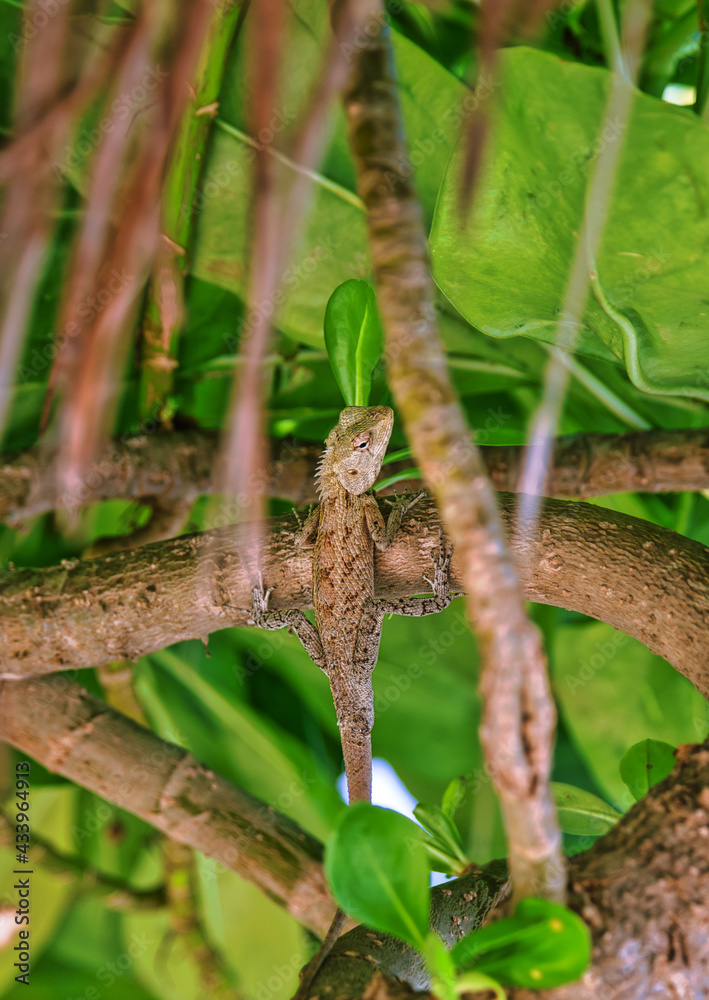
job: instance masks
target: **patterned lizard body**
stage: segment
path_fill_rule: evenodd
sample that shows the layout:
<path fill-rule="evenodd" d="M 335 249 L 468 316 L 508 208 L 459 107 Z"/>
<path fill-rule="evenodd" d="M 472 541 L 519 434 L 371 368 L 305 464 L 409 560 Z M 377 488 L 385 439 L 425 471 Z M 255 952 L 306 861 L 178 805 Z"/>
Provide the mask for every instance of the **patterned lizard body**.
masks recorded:
<path fill-rule="evenodd" d="M 346 407 L 327 439 L 318 472 L 320 503 L 295 538 L 302 545 L 317 531 L 313 559 L 313 603 L 316 628 L 300 610 L 268 611 L 269 590 L 264 593 L 262 586 L 254 588 L 253 620 L 257 626 L 272 629 L 292 627 L 311 658 L 329 677 L 340 731 L 350 802 L 371 799 L 371 731 L 374 719 L 371 676 L 377 659 L 383 617 L 389 613 L 418 616 L 442 611 L 450 602 L 447 579 L 450 556 L 441 543 L 432 578 L 424 577 L 431 586 L 434 596 L 429 598 L 388 600 L 374 598 L 374 549 L 386 550 L 395 538 L 405 512 L 417 502 L 422 494 L 399 498 L 393 505 L 386 525 L 373 496 L 368 492 L 379 474 L 393 426 L 393 411 L 383 407 Z"/>

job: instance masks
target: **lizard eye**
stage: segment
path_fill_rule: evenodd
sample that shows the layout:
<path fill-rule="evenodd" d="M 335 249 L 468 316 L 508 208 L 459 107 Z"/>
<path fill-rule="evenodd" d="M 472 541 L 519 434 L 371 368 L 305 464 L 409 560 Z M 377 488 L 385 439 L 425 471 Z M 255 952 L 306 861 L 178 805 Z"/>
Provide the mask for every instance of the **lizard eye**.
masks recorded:
<path fill-rule="evenodd" d="M 367 434 L 358 437 L 354 440 L 353 445 L 353 450 L 365 450 L 369 447 L 371 440 L 371 436 Z"/>

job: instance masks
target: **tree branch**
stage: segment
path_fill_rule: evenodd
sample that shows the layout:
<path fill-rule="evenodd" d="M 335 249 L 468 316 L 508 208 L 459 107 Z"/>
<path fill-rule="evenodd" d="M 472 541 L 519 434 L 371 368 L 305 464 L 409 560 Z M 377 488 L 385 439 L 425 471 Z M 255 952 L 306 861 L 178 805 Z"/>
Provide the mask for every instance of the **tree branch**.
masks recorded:
<path fill-rule="evenodd" d="M 184 639 L 201 638 L 227 626 L 248 624 L 252 592 L 239 556 L 243 528 L 232 526 L 202 534 L 187 536 L 88 561 L 72 561 L 51 569 L 14 569 L 0 574 L 0 676 L 19 678 L 126 659 L 135 659 Z M 587 504 L 548 500 L 543 503 L 539 532 L 519 554 L 526 599 L 581 612 L 606 622 L 637 639 L 662 656 L 709 698 L 709 551 L 705 546 L 645 521 Z M 438 546 L 439 519 L 433 503 L 420 503 L 410 511 L 391 550 L 376 555 L 376 595 L 405 596 L 421 592 L 423 574 L 430 571 L 430 552 Z M 274 608 L 311 607 L 311 551 L 294 546 L 295 517 L 271 519 L 262 564 L 265 585 L 276 587 L 271 599 Z M 197 592 L 197 571 L 209 538 L 211 594 Z M 515 497 L 504 493 L 500 499 L 504 523 L 512 531 Z M 463 589 L 459 555 L 453 554 L 452 587 Z M 513 530 L 510 543 L 519 545 Z"/>
<path fill-rule="evenodd" d="M 21 682 L 0 681 L 0 729 L 4 739 L 47 767 L 140 817 L 171 838 L 199 850 L 252 882 L 316 934 L 324 935 L 335 912 L 321 869 L 322 845 L 285 816 L 215 774 L 182 749 L 159 738 L 61 675 Z"/>
<path fill-rule="evenodd" d="M 324 934 L 334 909 L 321 873 L 321 846 L 284 816 L 215 775 L 181 749 L 157 738 L 62 676 L 29 681 L 0 683 L 0 723 L 4 737 L 39 762 L 137 815 L 175 839 L 199 849 L 251 881 L 317 934 Z M 642 1000 L 651 995 L 675 995 L 703 997 L 709 968 L 709 740 L 701 746 L 680 746 L 674 772 L 636 804 L 611 832 L 569 863 L 570 904 L 591 927 L 594 964 L 581 982 L 549 992 L 510 991 L 511 1000 L 591 1000 L 602 997 Z M 420 957 L 398 942 L 360 926 L 340 939 L 316 983 L 318 994 L 350 998 L 399 998 L 428 988 Z M 431 925 L 448 945 L 485 921 L 506 896 L 506 871 L 498 862 L 439 888 L 432 893 Z"/>
<path fill-rule="evenodd" d="M 544 486 L 545 495 L 563 498 L 581 498 L 625 491 L 640 491 L 658 493 L 709 489 L 709 430 L 655 430 L 616 434 L 571 435 L 556 440 L 553 461 Z M 206 431 L 155 433 L 151 422 L 143 433 L 112 441 L 84 485 L 80 502 L 91 503 L 109 499 L 191 501 L 214 490 L 213 470 L 217 452 L 217 435 Z M 55 450 L 37 445 L 25 452 L 0 454 L 0 521 L 13 526 L 41 513 L 67 506 L 67 498 L 58 490 L 54 468 Z M 267 493 L 301 504 L 317 501 L 314 480 L 316 464 L 322 452 L 322 446 L 272 440 Z M 497 490 L 516 491 L 524 452 L 523 446 L 487 446 L 479 448 L 491 479 Z M 399 462 L 385 466 L 384 476 L 403 470 L 409 463 Z"/>
<path fill-rule="evenodd" d="M 350 150 L 357 170 L 357 190 L 365 205 L 369 246 L 386 340 L 388 379 L 409 440 L 427 486 L 431 488 L 458 554 L 459 568 L 468 596 L 468 612 L 479 639 L 483 703 L 481 742 L 487 760 L 502 752 L 506 764 L 494 771 L 493 783 L 501 804 L 507 838 L 509 863 L 515 897 L 537 895 L 562 901 L 565 890 L 560 832 L 549 783 L 552 761 L 555 715 L 540 634 L 526 614 L 522 590 L 496 505 L 494 493 L 451 382 L 437 327 L 434 294 L 421 211 L 413 186 L 382 0 L 344 0 L 334 7 L 335 29 L 352 70 L 343 94 Z"/>
<path fill-rule="evenodd" d="M 592 966 L 579 982 L 548 991 L 508 989 L 508 1000 L 640 1000 L 650 997 L 706 997 L 709 968 L 709 744 L 679 747 L 675 771 L 629 811 L 614 829 L 588 851 L 569 860 L 569 904 L 589 925 L 593 943 Z M 402 1000 L 416 996 L 420 1000 L 434 1000 L 423 964 L 413 950 L 385 936 L 357 927 L 339 940 L 312 987 L 312 993 L 344 1000 Z M 446 885 L 448 892 L 440 919 L 431 923 L 449 945 L 476 926 L 491 909 L 485 906 L 475 914 L 469 892 L 481 889 L 482 880 L 469 876 Z M 494 888 L 486 871 L 488 893 Z"/>

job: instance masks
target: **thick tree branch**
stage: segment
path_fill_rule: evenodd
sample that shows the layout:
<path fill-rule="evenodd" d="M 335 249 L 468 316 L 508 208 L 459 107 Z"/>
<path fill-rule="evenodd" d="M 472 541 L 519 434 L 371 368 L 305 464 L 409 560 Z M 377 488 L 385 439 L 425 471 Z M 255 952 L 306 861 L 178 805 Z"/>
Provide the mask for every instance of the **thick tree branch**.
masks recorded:
<path fill-rule="evenodd" d="M 545 495 L 563 498 L 581 498 L 625 491 L 666 492 L 709 489 L 709 430 L 656 430 L 617 434 L 573 435 L 556 440 L 553 463 L 545 485 Z M 158 498 L 167 502 L 194 501 L 199 495 L 212 493 L 214 486 L 213 472 L 218 445 L 216 434 L 204 431 L 156 433 L 152 421 L 143 433 L 113 441 L 85 483 L 80 499 L 84 504 L 115 498 L 139 500 Z M 25 452 L 0 455 L 0 521 L 13 526 L 41 513 L 66 507 L 68 500 L 57 487 L 54 450 L 37 445 Z M 301 504 L 317 501 L 313 475 L 322 447 L 277 440 L 271 442 L 271 460 L 268 467 L 267 493 Z M 498 490 L 516 491 L 524 450 L 521 446 L 480 447 L 489 477 Z M 403 469 L 406 462 L 385 466 L 384 476 Z"/>
<path fill-rule="evenodd" d="M 709 974 L 709 745 L 679 747 L 674 773 L 636 804 L 611 832 L 569 862 L 569 904 L 590 927 L 593 944 L 592 966 L 579 982 L 548 991 L 508 989 L 508 1000 L 646 1000 L 650 997 L 706 998 Z M 313 985 L 313 994 L 347 1000 L 401 1000 L 406 997 L 433 1000 L 421 961 L 410 948 L 360 927 L 341 937 Z M 470 877 L 449 884 L 442 920 L 431 923 L 449 945 L 469 931 L 487 911 L 471 912 Z"/>
<path fill-rule="evenodd" d="M 334 908 L 322 878 L 320 845 L 274 809 L 250 797 L 196 762 L 190 755 L 135 724 L 63 676 L 0 684 L 0 723 L 5 738 L 38 761 L 134 813 L 181 842 L 201 850 L 254 883 L 316 933 L 323 935 Z M 675 771 L 629 811 L 612 832 L 569 863 L 570 904 L 590 926 L 594 946 L 592 967 L 580 982 L 548 993 L 512 991 L 509 1000 L 620 1000 L 643 1000 L 650 995 L 705 997 L 709 969 L 709 741 L 702 746 L 681 746 Z M 402 944 L 360 926 L 340 939 L 316 984 L 318 994 L 347 998 L 400 997 L 428 988 L 421 959 Z M 505 867 L 495 864 L 433 891 L 431 925 L 449 945 L 480 924 L 505 897 Z"/>
<path fill-rule="evenodd" d="M 199 850 L 251 881 L 317 934 L 324 935 L 335 912 L 321 869 L 322 846 L 292 821 L 209 770 L 181 748 L 165 742 L 61 675 L 21 682 L 0 681 L 0 730 L 4 739 L 47 767 L 140 817 L 170 837 Z"/>
<path fill-rule="evenodd" d="M 184 639 L 205 637 L 220 628 L 248 623 L 251 604 L 249 583 L 239 555 L 242 528 L 232 526 L 209 533 L 183 537 L 92 560 L 68 562 L 56 568 L 10 570 L 0 574 L 0 676 L 27 677 L 66 668 L 90 667 L 117 660 L 134 659 Z M 578 611 L 607 622 L 641 641 L 685 675 L 709 698 L 709 551 L 703 545 L 644 521 L 587 504 L 548 500 L 543 505 L 538 535 L 520 553 L 526 599 Z M 376 556 L 376 593 L 391 597 L 421 593 L 423 574 L 430 571 L 430 551 L 438 545 L 439 518 L 432 502 L 418 504 L 407 516 L 393 548 Z M 295 517 L 271 519 L 263 561 L 264 584 L 277 586 L 271 598 L 274 608 L 311 607 L 311 551 L 294 546 Z M 197 569 L 211 536 L 210 594 L 197 591 Z M 515 497 L 503 494 L 501 500 L 504 523 L 512 530 Z M 453 554 L 452 586 L 463 589 L 460 558 Z"/>
<path fill-rule="evenodd" d="M 413 188 L 382 0 L 344 0 L 335 6 L 335 29 L 352 68 L 343 95 L 350 149 L 357 170 L 357 191 L 365 204 L 369 246 L 386 340 L 388 379 L 411 446 L 426 483 L 432 490 L 459 557 L 459 569 L 468 597 L 468 611 L 479 640 L 481 659 L 481 690 L 484 700 L 481 742 L 487 760 L 502 753 L 505 764 L 495 770 L 493 780 L 504 818 L 513 891 L 517 897 L 537 895 L 562 901 L 565 890 L 561 837 L 550 788 L 555 716 L 540 634 L 527 616 L 520 583 L 481 456 L 473 442 L 450 378 L 437 328 L 434 295 L 420 206 Z"/>

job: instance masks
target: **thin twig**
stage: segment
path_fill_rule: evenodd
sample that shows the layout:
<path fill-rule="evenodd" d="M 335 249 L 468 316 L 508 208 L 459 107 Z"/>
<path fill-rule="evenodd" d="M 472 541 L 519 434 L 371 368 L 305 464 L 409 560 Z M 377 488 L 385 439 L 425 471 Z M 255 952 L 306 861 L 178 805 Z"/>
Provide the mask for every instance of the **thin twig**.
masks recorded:
<path fill-rule="evenodd" d="M 506 763 L 492 773 L 505 818 L 510 869 L 517 898 L 533 894 L 562 900 L 565 893 L 564 863 L 559 829 L 549 785 L 555 716 L 539 634 L 526 616 L 522 594 L 485 468 L 470 435 L 450 382 L 436 324 L 433 288 L 419 203 L 408 179 L 407 154 L 401 136 L 401 110 L 392 76 L 383 7 L 377 0 L 351 0 L 340 8 L 337 26 L 341 40 L 356 39 L 350 77 L 344 96 L 351 150 L 357 167 L 359 193 L 367 208 L 368 234 L 384 328 L 390 385 L 424 480 L 433 490 L 455 548 L 483 658 L 482 683 L 485 705 L 481 737 L 487 760 L 502 758 Z"/>
<path fill-rule="evenodd" d="M 572 354 L 578 341 L 589 290 L 590 272 L 595 271 L 623 146 L 622 134 L 613 142 L 604 143 L 598 156 L 588 188 L 583 219 L 562 307 L 555 342 L 557 348 Z M 568 366 L 561 360 L 561 350 L 551 353 L 546 369 L 543 395 L 529 431 L 530 450 L 520 477 L 519 493 L 524 494 L 520 504 L 520 523 L 532 531 L 538 504 L 536 498 L 540 494 L 552 457 L 553 442 L 558 428 L 570 375 Z M 599 132 L 611 122 L 626 128 L 634 102 L 635 92 L 629 77 L 616 72 L 612 76 L 607 108 Z M 646 21 L 641 31 L 635 30 L 632 36 L 634 50 L 624 53 L 623 66 L 637 64 L 645 36 Z M 614 36 L 608 25 L 605 32 L 610 39 Z M 599 0 L 606 10 L 610 5 L 606 0 Z"/>

